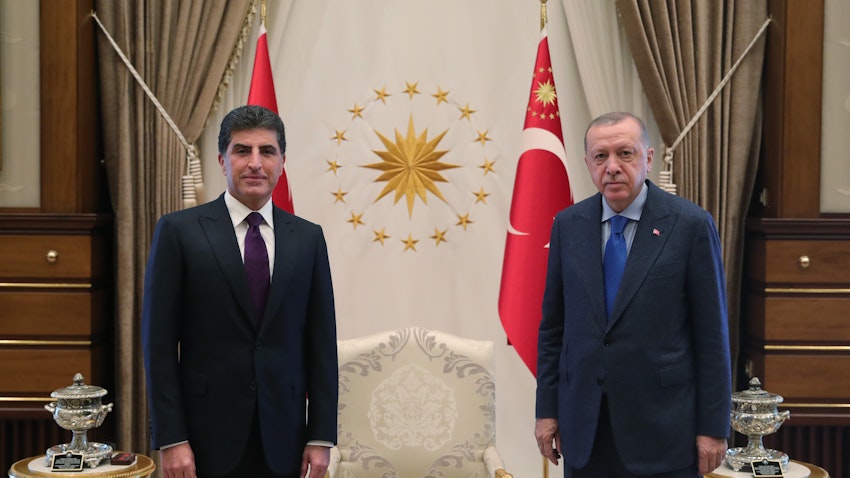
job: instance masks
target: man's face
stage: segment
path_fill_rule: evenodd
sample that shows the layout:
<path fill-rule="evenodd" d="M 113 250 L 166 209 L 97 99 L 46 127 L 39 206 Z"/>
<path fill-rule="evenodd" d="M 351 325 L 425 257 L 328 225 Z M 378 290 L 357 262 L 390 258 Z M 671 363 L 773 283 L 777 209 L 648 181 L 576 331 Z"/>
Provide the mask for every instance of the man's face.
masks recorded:
<path fill-rule="evenodd" d="M 611 208 L 618 213 L 624 210 L 638 195 L 651 167 L 654 150 L 645 146 L 641 141 L 641 130 L 639 124 L 630 117 L 614 125 L 598 125 L 590 128 L 587 134 L 587 148 L 585 160 L 593 182 Z"/>
<path fill-rule="evenodd" d="M 284 156 L 280 150 L 275 131 L 267 129 L 253 129 L 249 130 L 234 131 L 227 149 L 224 155 L 219 154 L 219 162 L 227 180 L 228 190 L 231 195 L 250 208 L 256 210 L 263 206 L 270 198 L 276 184 L 283 171 Z"/>

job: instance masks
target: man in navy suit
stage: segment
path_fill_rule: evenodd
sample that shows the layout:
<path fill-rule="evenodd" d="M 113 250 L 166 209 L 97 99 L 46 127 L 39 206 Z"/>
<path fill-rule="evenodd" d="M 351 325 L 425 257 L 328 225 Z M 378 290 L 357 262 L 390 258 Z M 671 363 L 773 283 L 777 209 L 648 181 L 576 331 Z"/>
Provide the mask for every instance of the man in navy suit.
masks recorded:
<path fill-rule="evenodd" d="M 210 203 L 162 216 L 157 224 L 146 269 L 142 324 L 142 332 L 153 449 L 161 449 L 161 467 L 166 477 L 324 477 L 332 445 L 337 441 L 337 363 L 335 309 L 326 243 L 320 227 L 275 207 L 270 198 L 283 169 L 285 146 L 284 126 L 277 114 L 258 106 L 243 106 L 231 111 L 222 121 L 219 137 L 219 162 L 227 179 L 227 191 Z M 263 219 L 253 226 L 252 252 L 264 248 L 261 282 L 268 300 L 254 300 L 244 262 L 249 234 L 248 215 L 256 211 Z"/>
<path fill-rule="evenodd" d="M 697 205 L 663 191 L 646 178 L 654 155 L 643 121 L 629 113 L 609 113 L 592 121 L 585 134 L 585 162 L 599 193 L 558 213 L 551 232 L 547 278 L 539 332 L 535 434 L 541 454 L 557 464 L 561 454 L 565 461 L 565 476 L 576 478 L 633 477 L 675 478 L 700 476 L 715 469 L 724 459 L 730 422 L 731 373 L 724 274 L 719 237 L 712 216 Z M 606 305 L 606 275 L 614 276 L 602 264 L 613 222 L 626 224 L 622 233 L 625 268 Z"/>

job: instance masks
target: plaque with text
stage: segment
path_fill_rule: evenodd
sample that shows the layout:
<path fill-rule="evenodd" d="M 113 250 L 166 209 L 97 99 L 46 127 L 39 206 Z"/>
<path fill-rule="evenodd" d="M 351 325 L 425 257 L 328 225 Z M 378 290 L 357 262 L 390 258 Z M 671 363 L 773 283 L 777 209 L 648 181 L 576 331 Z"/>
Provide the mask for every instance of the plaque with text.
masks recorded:
<path fill-rule="evenodd" d="M 51 471 L 72 472 L 82 472 L 84 465 L 84 454 L 70 453 L 71 452 L 63 454 L 57 454 L 52 457 L 50 467 Z"/>
<path fill-rule="evenodd" d="M 780 478 L 784 477 L 782 470 L 780 461 L 761 460 L 751 462 L 754 477 L 771 477 Z"/>

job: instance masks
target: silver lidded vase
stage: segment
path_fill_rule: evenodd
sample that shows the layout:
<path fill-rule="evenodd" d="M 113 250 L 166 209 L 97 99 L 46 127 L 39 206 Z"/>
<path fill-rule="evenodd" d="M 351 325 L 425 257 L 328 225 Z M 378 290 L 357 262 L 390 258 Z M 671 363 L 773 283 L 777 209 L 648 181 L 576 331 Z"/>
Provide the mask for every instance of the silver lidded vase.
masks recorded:
<path fill-rule="evenodd" d="M 748 443 L 746 447 L 739 447 L 728 449 L 726 453 L 726 461 L 736 472 L 743 469 L 748 471 L 752 470 L 752 462 L 766 460 L 779 462 L 783 472 L 787 472 L 789 458 L 787 454 L 777 450 L 767 449 L 763 446 L 762 437 L 777 431 L 780 427 L 790 416 L 790 411 L 778 412 L 778 404 L 783 402 L 782 396 L 764 391 L 758 378 L 754 376 L 749 383 L 749 389 L 732 394 L 731 424 L 733 429 L 748 437 Z"/>
<path fill-rule="evenodd" d="M 73 432 L 72 442 L 51 447 L 46 452 L 46 465 L 50 466 L 54 456 L 70 453 L 82 455 L 85 466 L 91 468 L 97 467 L 103 460 L 111 457 L 113 449 L 110 445 L 88 441 L 86 435 L 87 431 L 100 426 L 108 413 L 112 411 L 113 404 L 101 404 L 101 398 L 108 393 L 106 389 L 91 385 L 86 385 L 82 374 L 78 373 L 73 376 L 73 385 L 53 391 L 50 396 L 57 400 L 43 406 L 47 411 L 51 412 L 56 423 L 63 428 Z"/>

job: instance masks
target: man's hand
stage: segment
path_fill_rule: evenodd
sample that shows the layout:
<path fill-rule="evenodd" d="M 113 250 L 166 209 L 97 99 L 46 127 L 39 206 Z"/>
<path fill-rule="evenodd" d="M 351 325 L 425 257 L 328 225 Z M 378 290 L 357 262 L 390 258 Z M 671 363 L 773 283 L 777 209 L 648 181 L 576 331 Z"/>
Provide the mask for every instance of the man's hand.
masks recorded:
<path fill-rule="evenodd" d="M 192 450 L 189 443 L 183 443 L 160 450 L 162 471 L 165 478 L 196 478 L 196 471 L 194 457 Z"/>
<path fill-rule="evenodd" d="M 560 437 L 558 431 L 558 423 L 556 418 L 541 418 L 536 420 L 535 427 L 535 435 L 541 455 L 549 459 L 553 464 L 557 465 L 561 450 Z"/>
<path fill-rule="evenodd" d="M 727 443 L 727 439 L 698 435 L 696 439 L 696 443 L 698 454 L 698 464 L 699 468 L 698 475 L 704 475 L 711 472 L 721 465 L 726 455 Z"/>
<path fill-rule="evenodd" d="M 312 478 L 323 478 L 328 468 L 330 457 L 330 447 L 313 445 L 307 445 L 304 450 L 302 458 L 300 477 L 303 478 L 307 477 Z M 308 473 L 308 464 L 309 466 L 309 476 Z"/>

